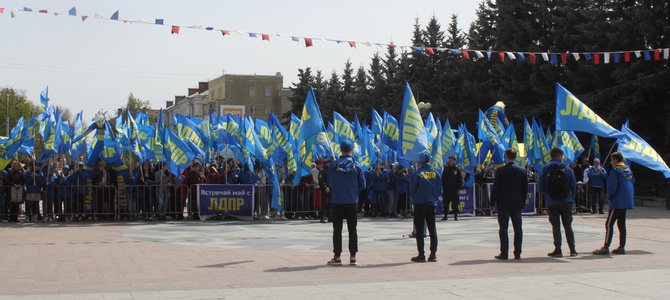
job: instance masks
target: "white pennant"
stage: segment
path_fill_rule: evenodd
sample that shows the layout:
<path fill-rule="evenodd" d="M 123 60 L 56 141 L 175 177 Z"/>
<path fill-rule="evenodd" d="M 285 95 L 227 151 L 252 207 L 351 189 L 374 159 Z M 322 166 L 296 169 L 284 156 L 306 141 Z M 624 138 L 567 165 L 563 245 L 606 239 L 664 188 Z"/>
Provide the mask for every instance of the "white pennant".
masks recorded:
<path fill-rule="evenodd" d="M 575 61 L 579 61 L 580 59 L 580 55 L 577 53 L 572 53 L 573 57 L 574 57 Z"/>
<path fill-rule="evenodd" d="M 642 51 L 635 51 L 636 58 L 640 58 L 642 55 Z"/>
<path fill-rule="evenodd" d="M 484 56 L 482 52 L 480 51 L 474 51 L 476 56 L 479 58 L 483 58 Z"/>
<path fill-rule="evenodd" d="M 667 48 L 663 50 L 664 56 L 663 54 L 664 59 L 669 59 L 670 55 L 670 48 Z"/>
<path fill-rule="evenodd" d="M 515 54 L 514 54 L 511 52 L 506 52 L 507 55 L 510 59 L 515 60 L 516 58 Z"/>
<path fill-rule="evenodd" d="M 547 53 L 542 53 L 542 57 L 544 60 L 545 61 L 549 61 L 549 57 Z"/>
<path fill-rule="evenodd" d="M 101 19 L 105 18 L 104 17 L 103 15 L 99 13 L 95 13 L 94 18 Z"/>
<path fill-rule="evenodd" d="M 14 9 L 12 9 L 10 14 L 11 16 L 11 18 L 16 18 L 18 13 L 18 10 Z"/>
<path fill-rule="evenodd" d="M 610 60 L 610 54 L 609 52 L 605 52 L 603 53 L 604 59 L 604 64 L 609 64 Z"/>

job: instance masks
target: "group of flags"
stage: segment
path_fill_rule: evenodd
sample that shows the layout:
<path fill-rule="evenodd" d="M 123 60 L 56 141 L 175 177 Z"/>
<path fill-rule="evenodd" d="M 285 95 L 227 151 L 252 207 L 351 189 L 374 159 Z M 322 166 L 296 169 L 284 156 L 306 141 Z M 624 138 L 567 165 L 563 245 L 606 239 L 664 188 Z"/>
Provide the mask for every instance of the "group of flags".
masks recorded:
<path fill-rule="evenodd" d="M 597 158 L 600 154 L 598 137 L 617 139 L 618 149 L 627 160 L 661 172 L 670 179 L 670 169 L 654 149 L 624 123 L 621 130 L 616 130 L 562 86 L 556 84 L 556 116 L 555 131 L 545 131 L 535 119 L 524 119 L 522 143 L 518 143 L 514 125 L 505 116 L 503 103 L 499 102 L 484 112 L 480 110 L 477 125 L 477 139 L 462 122 L 453 130 L 448 119 L 442 121 L 429 112 L 421 114 L 409 85 L 406 81 L 400 120 L 385 111 L 380 115 L 373 107 L 369 126 L 365 120 L 362 124 L 356 114 L 352 123 L 336 111 L 328 123 L 324 122 L 313 89 L 309 88 L 301 116 L 291 114 L 289 129 L 284 128 L 276 116 L 271 113 L 267 121 L 246 116 L 217 116 L 215 111 L 203 118 L 171 114 L 174 127 L 165 126 L 162 110 L 155 124 L 150 124 L 148 115 L 140 110 L 133 116 L 128 109 L 117 118 L 113 128 L 105 121 L 104 146 L 100 158 L 114 165 L 123 164 L 122 153 L 131 152 L 141 161 L 152 160 L 167 162 L 171 174 L 181 175 L 194 158 L 206 163 L 217 158 L 224 153 L 229 153 L 253 171 L 255 163 L 260 163 L 274 186 L 272 207 L 278 209 L 283 206 L 276 166 L 285 166 L 297 186 L 301 177 L 309 174 L 313 162 L 320 158 L 336 158 L 340 155 L 339 144 L 347 139 L 354 145 L 352 154 L 365 172 L 378 162 L 395 163 L 405 167 L 412 167 L 414 162 L 422 161 L 427 152 L 433 157 L 431 165 L 441 172 L 449 157 L 453 156 L 466 175 L 466 187 L 474 183 L 475 168 L 486 162 L 495 165 L 504 165 L 504 150 L 512 147 L 519 152 L 518 164 L 530 164 L 538 173 L 550 160 L 549 151 L 553 146 L 564 150 L 566 163 L 574 162 L 585 150 L 573 132 L 579 131 L 593 134 L 590 149 Z M 45 161 L 56 155 L 68 153 L 74 158 L 89 152 L 92 145 L 98 142 L 99 135 L 94 136 L 90 146 L 83 137 L 97 124 L 88 129 L 82 127 L 82 112 L 78 113 L 73 126 L 48 104 L 48 87 L 40 95 L 43 112 L 25 122 L 21 117 L 8 137 L 0 139 L 0 159 L 11 160 L 18 152 L 34 158 L 35 137 L 38 131 L 43 138 L 45 148 L 37 161 Z"/>
<path fill-rule="evenodd" d="M 92 14 L 94 19 L 123 22 L 129 24 L 136 23 L 163 26 L 169 26 L 171 34 L 179 34 L 182 28 L 219 32 L 223 37 L 233 33 L 251 38 L 259 38 L 263 41 L 268 41 L 272 38 L 283 38 L 290 37 L 291 41 L 298 42 L 302 41 L 306 47 L 312 47 L 316 41 L 348 45 L 351 48 L 357 48 L 357 45 L 397 48 L 407 51 L 432 56 L 439 52 L 446 52 L 466 60 L 476 60 L 483 59 L 500 62 L 511 61 L 534 64 L 543 62 L 558 65 L 563 65 L 581 60 L 596 64 L 627 63 L 637 59 L 652 61 L 666 60 L 670 59 L 670 48 L 612 51 L 586 52 L 534 52 L 457 49 L 439 47 L 417 46 L 403 46 L 390 43 L 378 43 L 340 39 L 305 37 L 294 35 L 286 35 L 279 33 L 269 33 L 249 32 L 227 29 L 221 29 L 210 26 L 193 25 L 187 26 L 166 24 L 164 18 L 156 18 L 153 22 L 145 19 L 135 20 L 121 19 L 117 9 L 109 18 L 99 13 Z M 12 18 L 16 18 L 20 12 L 48 14 L 50 10 L 46 9 L 33 10 L 27 6 L 20 9 L 12 9 L 10 14 Z M 53 12 L 55 16 L 64 15 L 74 17 L 79 17 L 85 22 L 91 15 L 79 15 L 75 6 L 66 13 L 58 11 Z M 4 8 L 0 8 L 0 14 L 4 12 Z"/>

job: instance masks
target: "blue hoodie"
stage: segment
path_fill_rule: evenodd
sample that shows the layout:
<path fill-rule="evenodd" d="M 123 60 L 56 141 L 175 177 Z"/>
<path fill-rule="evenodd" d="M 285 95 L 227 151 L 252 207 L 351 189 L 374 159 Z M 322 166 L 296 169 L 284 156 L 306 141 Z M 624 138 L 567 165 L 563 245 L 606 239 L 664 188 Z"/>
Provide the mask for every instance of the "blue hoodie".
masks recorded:
<path fill-rule="evenodd" d="M 419 169 L 411 174 L 409 178 L 409 192 L 411 196 L 411 202 L 415 205 L 430 205 L 434 206 L 438 203 L 438 198 L 442 193 L 442 182 L 440 174 L 430 166 L 430 163 L 423 163 Z"/>
<path fill-rule="evenodd" d="M 549 164 L 544 166 L 538 184 L 539 191 L 544 195 L 547 205 L 550 206 L 560 204 L 566 202 L 575 203 L 573 191 L 576 189 L 576 181 L 575 176 L 573 172 L 570 168 L 568 164 L 565 164 L 560 161 L 556 159 L 552 159 Z M 566 199 L 553 199 L 549 196 L 548 191 L 548 175 L 550 171 L 562 164 L 565 166 L 564 169 L 567 178 L 569 182 L 570 188 L 568 196 Z"/>
<path fill-rule="evenodd" d="M 328 182 L 331 188 L 331 204 L 354 204 L 358 203 L 358 197 L 359 191 L 365 189 L 366 183 L 363 173 L 358 163 L 349 155 L 342 155 L 332 163 L 328 171 Z"/>
<path fill-rule="evenodd" d="M 614 167 L 607 179 L 607 197 L 609 201 L 609 209 L 634 209 L 634 177 L 631 170 L 623 163 Z"/>

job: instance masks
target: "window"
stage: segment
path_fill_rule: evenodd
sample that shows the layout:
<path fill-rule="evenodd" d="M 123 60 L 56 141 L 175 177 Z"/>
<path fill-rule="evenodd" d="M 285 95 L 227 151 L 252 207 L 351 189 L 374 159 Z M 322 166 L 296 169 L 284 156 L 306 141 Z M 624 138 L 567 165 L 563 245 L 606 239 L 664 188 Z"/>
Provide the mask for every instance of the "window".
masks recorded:
<path fill-rule="evenodd" d="M 265 97 L 270 97 L 271 95 L 271 91 L 272 91 L 271 87 L 265 87 Z"/>
<path fill-rule="evenodd" d="M 271 111 L 271 107 L 270 105 L 266 105 L 265 108 L 265 115 L 270 115 Z"/>
<path fill-rule="evenodd" d="M 249 115 L 256 114 L 255 110 L 255 106 L 254 105 L 250 105 L 249 108 L 249 113 L 248 113 Z"/>
<path fill-rule="evenodd" d="M 252 86 L 250 87 L 249 88 L 249 96 L 251 97 L 255 97 L 255 88 L 256 87 Z"/>

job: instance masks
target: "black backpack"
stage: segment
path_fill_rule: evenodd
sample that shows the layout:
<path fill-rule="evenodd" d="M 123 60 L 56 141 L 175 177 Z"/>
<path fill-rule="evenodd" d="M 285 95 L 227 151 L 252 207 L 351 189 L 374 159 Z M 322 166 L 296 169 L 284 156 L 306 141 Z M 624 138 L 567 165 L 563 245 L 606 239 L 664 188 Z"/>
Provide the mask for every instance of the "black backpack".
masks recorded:
<path fill-rule="evenodd" d="M 553 199 L 558 200 L 562 200 L 567 198 L 569 194 L 569 182 L 566 175 L 565 170 L 565 165 L 562 164 L 557 167 L 551 170 L 548 174 L 548 180 L 547 191 L 549 196 Z"/>

